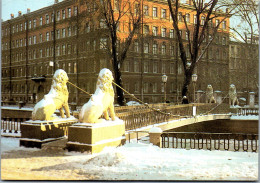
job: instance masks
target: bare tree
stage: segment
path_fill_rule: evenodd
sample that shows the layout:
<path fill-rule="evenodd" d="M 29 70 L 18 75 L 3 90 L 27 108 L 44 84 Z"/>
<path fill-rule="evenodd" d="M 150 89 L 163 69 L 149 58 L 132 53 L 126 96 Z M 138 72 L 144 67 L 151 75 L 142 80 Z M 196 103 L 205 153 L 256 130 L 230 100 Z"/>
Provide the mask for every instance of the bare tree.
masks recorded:
<path fill-rule="evenodd" d="M 230 7 L 236 9 L 236 13 L 234 15 L 234 19 L 236 20 L 236 24 L 234 24 L 230 26 L 230 30 L 232 31 L 232 36 L 237 42 L 242 43 L 241 45 L 243 50 L 249 54 L 245 54 L 246 56 L 250 58 L 249 61 L 251 63 L 247 63 L 246 74 L 247 74 L 246 79 L 247 77 L 247 88 L 250 89 L 249 82 L 254 82 L 255 87 L 254 90 L 258 90 L 258 81 L 256 71 L 257 73 L 257 65 L 259 56 L 257 51 L 259 38 L 259 10 L 258 3 L 260 3 L 256 0 L 229 0 L 228 2 Z"/>
<path fill-rule="evenodd" d="M 173 26 L 176 31 L 178 44 L 179 46 L 180 56 L 184 70 L 184 82 L 182 88 L 182 96 L 186 96 L 188 91 L 188 87 L 191 82 L 192 75 L 196 66 L 212 42 L 217 32 L 220 25 L 226 18 L 230 17 L 231 10 L 224 13 L 222 9 L 225 7 L 225 4 L 221 3 L 218 4 L 218 0 L 191 0 L 190 3 L 191 8 L 190 13 L 192 12 L 196 18 L 194 24 L 191 26 L 187 23 L 185 15 L 180 15 L 179 10 L 182 5 L 181 0 L 167 0 L 173 22 Z M 183 40 L 180 32 L 181 28 L 179 22 L 180 20 L 184 21 L 185 27 L 187 33 L 188 37 L 187 45 Z M 209 40 L 205 45 L 204 41 L 206 38 L 206 34 L 207 32 L 211 35 Z M 212 20 L 216 19 L 218 16 L 220 21 L 213 26 Z M 188 49 L 188 53 L 190 56 L 190 63 L 187 58 L 187 54 L 185 51 L 185 47 L 189 48 Z"/>
<path fill-rule="evenodd" d="M 114 0 L 116 1 L 108 0 L 101 0 L 99 1 L 94 0 L 90 1 L 85 1 L 88 6 L 95 6 L 96 9 L 95 14 L 92 14 L 92 21 L 94 20 L 98 22 L 102 21 L 104 30 L 103 36 L 107 38 L 104 42 L 101 42 L 102 46 L 107 52 L 111 60 L 112 65 L 114 73 L 115 83 L 120 86 L 121 87 L 116 87 L 117 97 L 117 101 L 119 105 L 124 105 L 126 103 L 123 90 L 121 89 L 122 85 L 121 66 L 126 58 L 127 57 L 127 53 L 134 38 L 141 24 L 141 17 L 140 4 L 139 0 L 135 0 L 130 2 L 121 0 Z M 120 23 L 123 23 L 123 19 L 126 24 L 127 22 L 128 30 L 123 36 L 119 31 Z"/>

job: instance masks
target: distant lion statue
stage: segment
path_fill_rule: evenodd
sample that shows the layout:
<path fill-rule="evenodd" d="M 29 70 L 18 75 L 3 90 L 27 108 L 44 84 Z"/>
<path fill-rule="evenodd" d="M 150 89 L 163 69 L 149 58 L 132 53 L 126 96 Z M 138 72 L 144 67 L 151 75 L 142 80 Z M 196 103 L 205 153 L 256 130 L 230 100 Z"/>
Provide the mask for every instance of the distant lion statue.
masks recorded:
<path fill-rule="evenodd" d="M 57 69 L 53 77 L 51 88 L 48 94 L 44 96 L 42 100 L 37 103 L 34 107 L 32 114 L 32 120 L 36 120 L 49 121 L 55 119 L 52 115 L 54 114 L 55 110 L 59 110 L 62 118 L 65 118 L 63 108 L 64 108 L 66 115 L 67 119 L 68 118 L 70 117 L 70 113 L 68 103 L 68 97 L 69 95 L 66 83 L 67 83 L 68 79 L 67 73 L 63 70 L 61 69 Z"/>
<path fill-rule="evenodd" d="M 213 89 L 212 85 L 209 84 L 207 87 L 206 94 L 206 103 L 216 103 L 216 101 L 213 94 Z"/>
<path fill-rule="evenodd" d="M 88 123 L 98 123 L 99 118 L 103 115 L 104 115 L 105 120 L 109 120 L 109 114 L 111 115 L 110 116 L 113 121 L 115 120 L 114 103 L 114 92 L 112 84 L 113 78 L 112 72 L 109 69 L 105 68 L 100 71 L 97 82 L 96 89 L 95 93 L 94 93 L 86 104 L 84 104 L 79 114 L 79 121 L 83 123 L 85 122 Z"/>
<path fill-rule="evenodd" d="M 229 104 L 233 106 L 238 105 L 239 105 L 238 98 L 237 100 L 237 95 L 236 88 L 234 84 L 231 84 L 229 90 Z"/>

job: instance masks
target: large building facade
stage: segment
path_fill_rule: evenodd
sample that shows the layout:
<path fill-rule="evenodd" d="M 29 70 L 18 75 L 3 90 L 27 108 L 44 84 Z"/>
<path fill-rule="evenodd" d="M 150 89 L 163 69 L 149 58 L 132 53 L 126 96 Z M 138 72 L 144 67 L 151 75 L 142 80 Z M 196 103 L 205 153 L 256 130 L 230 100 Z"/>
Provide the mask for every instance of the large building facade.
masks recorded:
<path fill-rule="evenodd" d="M 66 71 L 71 82 L 90 93 L 95 91 L 97 75 L 102 68 L 106 67 L 112 70 L 111 59 L 106 50 L 105 46 L 108 40 L 106 26 L 101 18 L 92 16 L 91 12 L 96 11 L 95 5 L 89 5 L 80 0 L 65 0 L 33 12 L 29 11 L 25 14 L 18 13 L 17 17 L 11 15 L 11 19 L 2 23 L 2 100 L 24 101 L 28 103 L 35 103 L 49 91 L 55 70 L 60 68 Z M 178 44 L 169 11 L 167 1 L 155 1 L 143 0 L 142 31 L 137 33 L 128 52 L 126 59 L 121 67 L 123 85 L 125 89 L 147 103 L 164 102 L 164 86 L 162 82 L 162 75 L 166 74 L 168 78 L 166 86 L 167 100 L 171 102 L 181 102 L 181 90 L 184 78 L 183 67 L 180 58 Z M 227 18 L 220 26 L 213 42 L 199 63 L 195 71 L 198 76 L 196 90 L 206 90 L 208 83 L 216 90 L 227 92 L 229 85 L 229 44 L 229 19 Z M 69 94 L 69 102 L 81 105 L 89 100 L 89 96 L 68 84 Z M 185 15 L 187 23 L 191 28 L 196 20 L 192 10 L 192 6 L 189 2 L 182 5 L 180 11 L 180 16 Z M 119 37 L 124 39 L 128 33 L 127 20 L 122 20 L 119 25 L 118 30 Z M 179 23 L 183 40 L 187 42 L 187 34 L 184 23 L 180 18 Z M 215 18 L 210 24 L 213 28 L 219 20 Z M 89 16 L 82 16 L 82 12 L 90 12 Z M 209 33 L 204 44 L 211 38 Z M 127 102 L 133 99 L 126 95 Z"/>

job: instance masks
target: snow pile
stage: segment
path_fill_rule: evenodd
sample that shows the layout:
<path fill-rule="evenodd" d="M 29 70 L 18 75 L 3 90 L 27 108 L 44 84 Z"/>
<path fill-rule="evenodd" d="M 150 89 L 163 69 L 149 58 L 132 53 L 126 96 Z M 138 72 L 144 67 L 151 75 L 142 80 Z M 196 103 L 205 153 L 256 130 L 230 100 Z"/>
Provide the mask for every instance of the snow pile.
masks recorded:
<path fill-rule="evenodd" d="M 100 179 L 109 180 L 248 180 L 257 179 L 258 171 L 257 154 L 255 153 L 236 152 L 216 151 L 192 150 L 176 149 L 163 149 L 150 144 L 136 143 L 131 143 L 118 148 L 106 148 L 106 150 L 80 165 L 78 168 L 86 170 L 88 173 L 92 174 L 99 175 Z"/>
<path fill-rule="evenodd" d="M 127 101 L 127 106 L 129 106 L 140 105 L 140 103 L 136 101 L 129 101 L 128 103 Z"/>
<path fill-rule="evenodd" d="M 1 145 L 1 149 L 7 153 L 7 149 L 30 151 L 34 150 L 41 153 L 41 157 L 29 157 L 23 158 L 22 164 L 14 163 L 22 158 L 5 158 L 6 163 L 11 163 L 15 172 L 20 171 L 21 174 L 35 173 L 36 169 L 38 174 L 45 175 L 46 177 L 54 175 L 57 177 L 68 177 L 72 180 L 89 180 L 90 176 L 95 180 L 258 180 L 258 153 L 244 152 L 218 151 L 196 150 L 172 149 L 173 148 L 165 149 L 148 144 L 132 142 L 117 148 L 107 147 L 100 153 L 95 154 L 72 152 L 67 152 L 61 149 L 65 153 L 59 153 L 58 156 L 53 156 L 55 151 L 46 151 L 42 149 L 23 148 L 19 147 L 19 138 L 2 138 Z M 16 156 L 19 157 L 22 152 L 18 151 Z M 26 169 L 20 169 L 21 166 L 28 168 Z"/>

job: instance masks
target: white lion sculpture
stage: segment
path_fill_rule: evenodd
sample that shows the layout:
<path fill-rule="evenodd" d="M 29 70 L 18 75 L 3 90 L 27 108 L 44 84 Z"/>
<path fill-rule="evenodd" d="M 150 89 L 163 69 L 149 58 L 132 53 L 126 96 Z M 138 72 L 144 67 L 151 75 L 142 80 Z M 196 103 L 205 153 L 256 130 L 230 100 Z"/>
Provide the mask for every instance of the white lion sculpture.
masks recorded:
<path fill-rule="evenodd" d="M 229 104 L 233 106 L 235 105 L 239 105 L 239 103 L 237 97 L 236 88 L 234 84 L 231 84 L 229 90 Z"/>
<path fill-rule="evenodd" d="M 206 94 L 206 103 L 216 103 L 216 101 L 213 94 L 213 89 L 212 85 L 209 84 L 207 87 Z"/>
<path fill-rule="evenodd" d="M 34 107 L 32 114 L 32 120 L 36 120 L 49 121 L 55 119 L 52 115 L 54 114 L 55 110 L 59 110 L 62 118 L 65 118 L 63 110 L 64 107 L 67 119 L 68 118 L 70 117 L 70 113 L 68 103 L 68 92 L 66 82 L 67 84 L 68 78 L 67 74 L 64 70 L 60 69 L 57 69 L 54 75 L 51 88 L 48 94 L 44 96 L 42 100 L 37 103 Z"/>
<path fill-rule="evenodd" d="M 98 119 L 104 114 L 104 118 L 109 121 L 109 117 L 108 112 L 109 111 L 111 119 L 114 121 L 115 120 L 114 103 L 114 92 L 112 84 L 113 78 L 112 72 L 109 69 L 105 68 L 100 71 L 97 82 L 96 89 L 95 93 L 91 96 L 90 100 L 85 104 L 83 106 L 79 114 L 79 121 L 83 123 L 85 122 L 88 123 L 98 123 Z"/>

